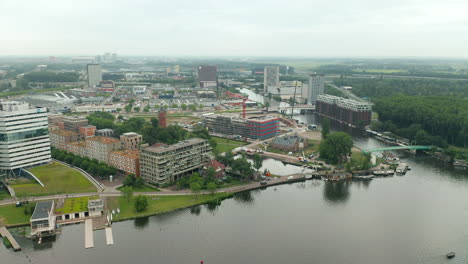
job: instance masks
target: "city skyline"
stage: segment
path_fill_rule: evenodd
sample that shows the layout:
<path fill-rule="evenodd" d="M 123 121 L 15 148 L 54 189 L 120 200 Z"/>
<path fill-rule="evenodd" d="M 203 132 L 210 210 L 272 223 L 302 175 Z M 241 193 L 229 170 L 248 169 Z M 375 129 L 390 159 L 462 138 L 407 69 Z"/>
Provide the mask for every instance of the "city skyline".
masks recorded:
<path fill-rule="evenodd" d="M 464 14 L 468 4 L 461 1 L 393 1 L 389 3 L 378 3 L 368 0 L 324 3 L 316 1 L 291 1 L 287 3 L 267 1 L 242 1 L 230 2 L 200 1 L 196 2 L 181 0 L 166 3 L 142 1 L 64 1 L 30 2 L 26 7 L 21 3 L 7 0 L 0 3 L 0 21 L 4 26 L 1 56 L 10 55 L 35 55 L 39 56 L 95 54 L 110 51 L 125 55 L 209 56 L 273 56 L 286 57 L 291 56 L 382 57 L 465 57 L 464 48 L 468 42 L 468 37 L 464 33 L 468 28 L 468 19 Z"/>

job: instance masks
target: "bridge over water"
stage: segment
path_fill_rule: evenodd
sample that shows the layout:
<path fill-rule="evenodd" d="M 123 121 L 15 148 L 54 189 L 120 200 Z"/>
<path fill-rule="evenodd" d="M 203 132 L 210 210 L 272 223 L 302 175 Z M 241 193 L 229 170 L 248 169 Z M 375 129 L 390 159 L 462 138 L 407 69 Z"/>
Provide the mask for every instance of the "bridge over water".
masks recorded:
<path fill-rule="evenodd" d="M 364 154 L 368 154 L 374 152 L 386 151 L 397 150 L 429 150 L 433 147 L 432 146 L 414 145 L 410 145 L 408 146 L 396 146 L 381 148 L 379 148 L 364 150 L 363 151 Z"/>

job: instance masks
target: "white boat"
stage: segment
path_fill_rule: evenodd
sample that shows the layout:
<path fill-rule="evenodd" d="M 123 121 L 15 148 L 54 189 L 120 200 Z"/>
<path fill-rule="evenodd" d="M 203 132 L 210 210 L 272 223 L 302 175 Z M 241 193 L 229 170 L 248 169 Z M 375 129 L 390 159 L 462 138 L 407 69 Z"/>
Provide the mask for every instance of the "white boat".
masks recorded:
<path fill-rule="evenodd" d="M 372 175 L 360 175 L 358 176 L 353 176 L 353 179 L 364 180 L 371 180 L 376 176 Z"/>

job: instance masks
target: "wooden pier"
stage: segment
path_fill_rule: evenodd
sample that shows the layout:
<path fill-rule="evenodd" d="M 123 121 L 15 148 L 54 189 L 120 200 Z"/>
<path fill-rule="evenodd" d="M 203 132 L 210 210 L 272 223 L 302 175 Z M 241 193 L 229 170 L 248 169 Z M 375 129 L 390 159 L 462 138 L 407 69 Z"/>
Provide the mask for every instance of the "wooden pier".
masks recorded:
<path fill-rule="evenodd" d="M 105 229 L 106 237 L 106 241 L 107 245 L 113 245 L 114 243 L 113 235 L 112 230 L 112 228 L 110 227 L 106 227 Z"/>
<path fill-rule="evenodd" d="M 85 248 L 93 248 L 94 246 L 93 227 L 93 223 L 92 219 L 86 219 L 85 222 Z"/>
<path fill-rule="evenodd" d="M 5 237 L 9 240 L 12 245 L 12 246 L 15 251 L 20 251 L 21 249 L 21 248 L 17 242 L 11 234 L 6 227 L 0 227 L 0 236 Z"/>

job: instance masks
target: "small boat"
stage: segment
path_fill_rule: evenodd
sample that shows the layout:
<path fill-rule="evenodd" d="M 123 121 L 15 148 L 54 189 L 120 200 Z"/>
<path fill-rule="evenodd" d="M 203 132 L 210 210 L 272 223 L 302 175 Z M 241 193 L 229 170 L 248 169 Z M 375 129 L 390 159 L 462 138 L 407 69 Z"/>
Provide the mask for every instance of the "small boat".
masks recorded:
<path fill-rule="evenodd" d="M 451 252 L 447 253 L 446 257 L 449 259 L 451 259 L 455 257 L 455 253 L 454 252 Z"/>

